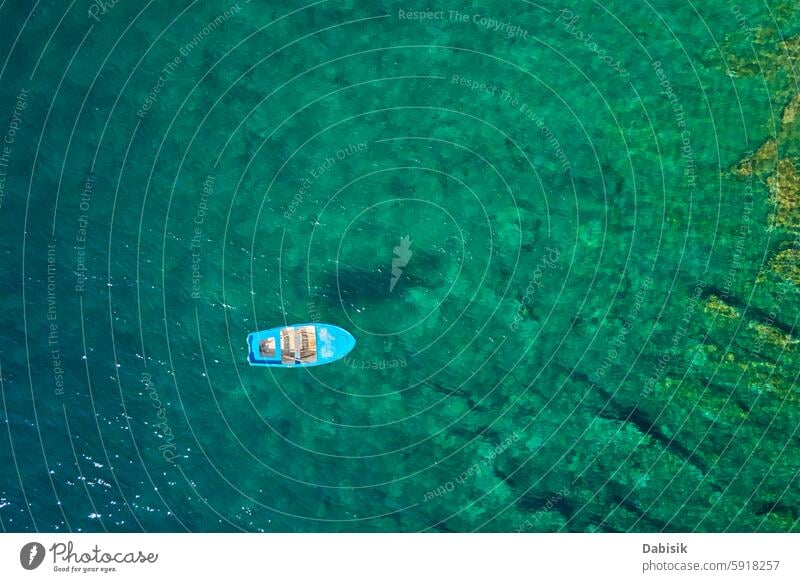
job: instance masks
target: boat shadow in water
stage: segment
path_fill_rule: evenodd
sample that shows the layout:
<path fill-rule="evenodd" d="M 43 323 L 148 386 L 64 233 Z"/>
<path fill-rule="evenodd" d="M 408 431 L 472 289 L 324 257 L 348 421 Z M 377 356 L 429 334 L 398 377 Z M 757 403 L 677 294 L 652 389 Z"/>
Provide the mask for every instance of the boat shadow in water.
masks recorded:
<path fill-rule="evenodd" d="M 372 265 L 363 267 L 340 264 L 336 270 L 327 271 L 322 277 L 322 284 L 328 289 L 337 290 L 343 299 L 363 303 L 379 303 L 385 301 L 394 301 L 402 297 L 407 290 L 415 288 L 435 289 L 446 287 L 448 283 L 443 273 L 441 261 L 434 257 L 427 261 L 423 255 L 413 269 L 410 265 L 393 277 L 391 264 L 381 265 Z"/>

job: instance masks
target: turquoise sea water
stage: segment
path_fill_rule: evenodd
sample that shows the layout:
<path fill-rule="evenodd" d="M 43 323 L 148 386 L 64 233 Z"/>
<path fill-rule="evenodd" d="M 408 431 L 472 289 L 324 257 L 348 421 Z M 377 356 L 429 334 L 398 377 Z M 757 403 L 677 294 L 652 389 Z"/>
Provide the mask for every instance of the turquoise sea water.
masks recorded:
<path fill-rule="evenodd" d="M 798 84 L 800 18 L 792 2 L 573 2 L 481 1 L 438 4 L 393 1 L 97 3 L 0 2 L 0 286 L 0 414 L 0 523 L 4 531 L 787 531 L 798 530 L 798 290 Z M 306 321 L 328 322 L 349 329 L 359 342 L 346 361 L 307 370 L 266 370 L 247 366 L 245 335 L 259 329 Z"/>

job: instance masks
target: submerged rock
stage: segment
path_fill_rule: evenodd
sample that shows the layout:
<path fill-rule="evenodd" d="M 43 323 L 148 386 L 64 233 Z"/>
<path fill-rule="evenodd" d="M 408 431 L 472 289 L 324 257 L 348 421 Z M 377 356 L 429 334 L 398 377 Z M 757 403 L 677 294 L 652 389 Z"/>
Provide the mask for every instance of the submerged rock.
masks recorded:
<path fill-rule="evenodd" d="M 772 226 L 776 227 L 795 228 L 800 226 L 800 181 L 795 164 L 792 160 L 783 157 L 778 163 L 776 172 L 767 179 L 770 195 L 770 200 L 773 205 Z"/>

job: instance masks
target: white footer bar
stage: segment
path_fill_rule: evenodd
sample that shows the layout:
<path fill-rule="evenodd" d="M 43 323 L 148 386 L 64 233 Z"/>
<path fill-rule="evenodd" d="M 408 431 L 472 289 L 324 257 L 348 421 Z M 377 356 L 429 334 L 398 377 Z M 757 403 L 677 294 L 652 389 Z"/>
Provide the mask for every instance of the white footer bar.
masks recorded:
<path fill-rule="evenodd" d="M 0 534 L 0 580 L 44 580 L 49 578 L 79 580 L 121 580 L 201 579 L 224 575 L 230 581 L 255 579 L 341 582 L 385 582 L 521 580 L 611 580 L 618 582 L 631 580 L 800 581 L 800 536 L 787 534 L 181 534 Z"/>

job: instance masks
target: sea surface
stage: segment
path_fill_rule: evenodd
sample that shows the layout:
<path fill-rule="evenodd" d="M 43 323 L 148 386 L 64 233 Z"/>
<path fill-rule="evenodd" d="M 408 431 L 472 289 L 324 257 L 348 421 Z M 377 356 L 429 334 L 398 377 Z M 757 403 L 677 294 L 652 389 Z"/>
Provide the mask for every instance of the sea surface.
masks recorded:
<path fill-rule="evenodd" d="M 42 1 L 6 0 L 0 2 L 0 521 L 3 531 L 557 532 L 800 531 L 800 330 L 800 84 L 800 8 L 794 0 L 756 1 L 434 1 Z M 245 339 L 251 331 L 301 322 L 324 322 L 347 328 L 358 342 L 346 360 L 304 370 L 249 367 Z"/>

